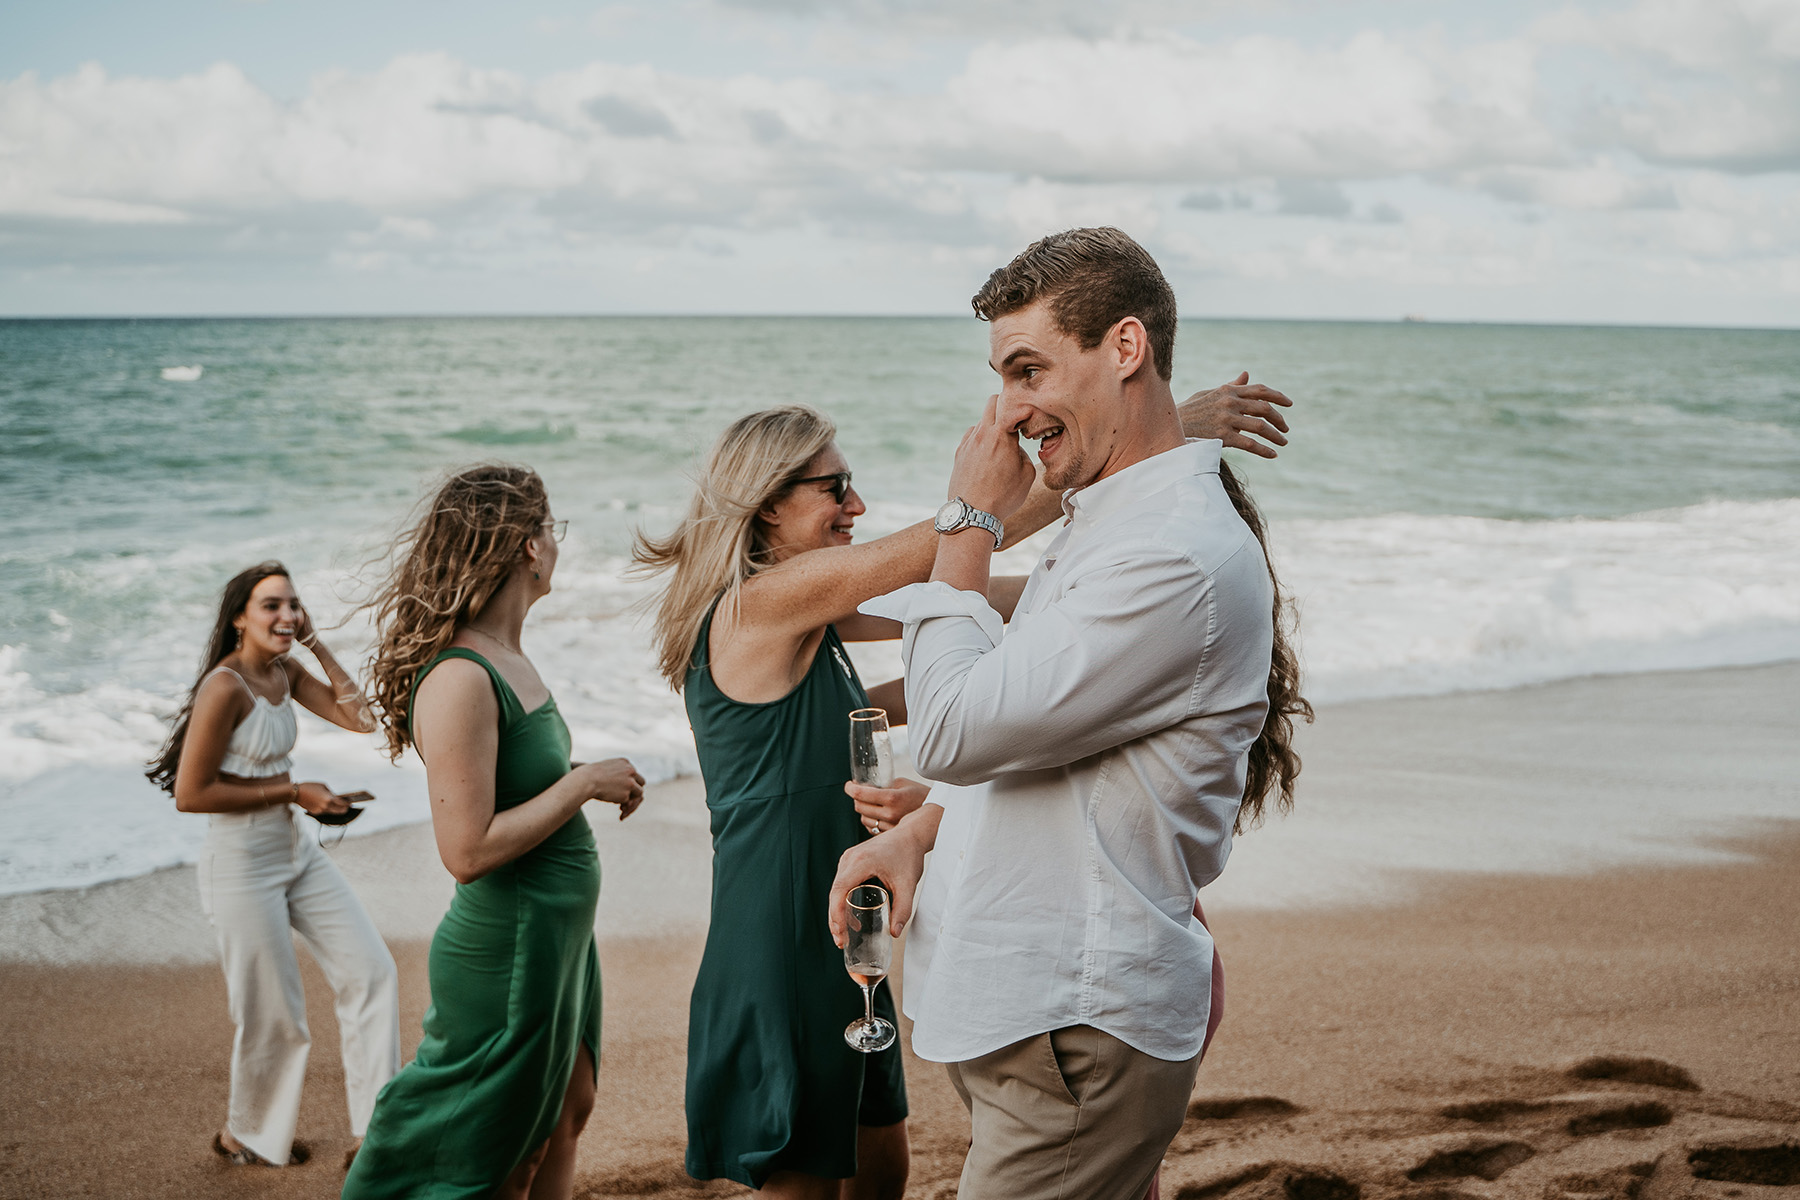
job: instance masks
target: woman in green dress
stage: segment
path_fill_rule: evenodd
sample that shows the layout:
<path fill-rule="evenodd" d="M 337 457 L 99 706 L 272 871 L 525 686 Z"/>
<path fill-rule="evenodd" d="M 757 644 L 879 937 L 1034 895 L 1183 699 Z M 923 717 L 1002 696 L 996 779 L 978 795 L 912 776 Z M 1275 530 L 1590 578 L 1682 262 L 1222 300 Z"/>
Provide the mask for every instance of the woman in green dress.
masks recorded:
<path fill-rule="evenodd" d="M 413 746 L 426 764 L 436 846 L 458 889 L 433 939 L 428 962 L 432 1001 L 416 1057 L 383 1090 L 343 1191 L 346 1200 L 514 1197 L 566 1200 L 572 1192 L 576 1140 L 593 1105 L 600 1034 L 600 981 L 593 926 L 600 879 L 593 834 L 580 809 L 589 799 L 619 804 L 621 819 L 641 804 L 643 780 L 625 759 L 572 765 L 569 732 L 538 673 L 519 645 L 529 607 L 550 591 L 562 524 L 552 518 L 541 478 L 525 468 L 492 466 L 468 469 L 449 478 L 402 541 L 395 572 L 373 602 L 380 639 L 370 675 L 392 757 Z"/>
<path fill-rule="evenodd" d="M 855 803 L 844 795 L 850 778 L 848 712 L 874 703 L 904 723 L 904 697 L 898 681 L 865 690 L 844 649 L 844 640 L 895 638 L 898 627 L 855 613 L 860 602 L 927 575 L 936 541 L 929 521 L 866 545 L 853 545 L 853 522 L 864 510 L 829 419 L 808 407 L 788 406 L 746 416 L 724 432 L 707 462 L 689 516 L 667 540 L 640 537 L 636 558 L 645 569 L 671 571 L 656 621 L 662 671 L 685 698 L 707 791 L 715 849 L 711 926 L 689 1012 L 686 1170 L 698 1179 L 726 1178 L 778 1197 L 899 1197 L 909 1165 L 904 1081 L 899 1046 L 868 1056 L 846 1047 L 842 1032 L 864 1004 L 827 929 L 825 902 L 842 851 L 918 806 L 927 788 L 909 779 Z M 1053 493 L 1014 521 L 1019 537 L 1045 525 L 1059 511 Z M 885 988 L 877 993 L 877 1010 L 893 1021 L 894 1003 Z"/>

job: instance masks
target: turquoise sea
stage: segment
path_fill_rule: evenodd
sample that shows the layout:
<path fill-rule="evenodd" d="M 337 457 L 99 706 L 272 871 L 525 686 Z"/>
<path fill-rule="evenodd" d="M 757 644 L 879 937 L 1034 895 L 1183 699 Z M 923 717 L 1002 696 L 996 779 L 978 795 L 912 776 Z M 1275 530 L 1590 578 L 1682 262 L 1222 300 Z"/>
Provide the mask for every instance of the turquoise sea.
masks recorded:
<path fill-rule="evenodd" d="M 991 388 L 984 327 L 972 319 L 474 318 L 429 319 L 0 321 L 0 810 L 10 834 L 0 851 L 0 892 L 82 884 L 183 861 L 200 837 L 136 773 L 192 677 L 219 586 L 234 571 L 268 556 L 286 560 L 314 611 L 333 621 L 349 610 L 364 568 L 439 472 L 496 457 L 538 467 L 571 528 L 554 594 L 528 636 L 587 754 L 626 752 L 664 777 L 693 763 L 680 703 L 652 676 L 645 630 L 629 610 L 645 589 L 621 576 L 632 528 L 665 526 L 685 500 L 687 469 L 727 419 L 757 406 L 803 400 L 833 414 L 870 512 L 858 526 L 872 536 L 924 517 L 941 498 L 952 446 Z M 1247 371 L 1294 397 L 1294 443 L 1273 463 L 1236 455 L 1271 520 L 1278 566 L 1300 601 L 1311 691 L 1322 700 L 1520 685 L 1579 674 L 1800 658 L 1800 332 L 1200 321 L 1181 326 L 1176 384 L 1182 395 Z M 369 828 L 422 817 L 416 769 L 387 767 L 370 742 L 306 723 L 299 752 L 303 772 L 383 794 Z M 366 630 L 354 621 L 328 636 L 347 661 L 360 656 Z"/>

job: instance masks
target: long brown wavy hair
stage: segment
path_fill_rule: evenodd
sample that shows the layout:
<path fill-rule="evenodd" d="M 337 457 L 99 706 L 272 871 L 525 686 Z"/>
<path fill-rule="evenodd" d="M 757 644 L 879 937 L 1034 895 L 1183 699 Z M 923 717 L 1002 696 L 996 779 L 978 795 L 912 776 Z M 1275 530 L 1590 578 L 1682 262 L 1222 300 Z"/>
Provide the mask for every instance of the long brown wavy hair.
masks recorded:
<path fill-rule="evenodd" d="M 291 578 L 289 571 L 280 561 L 269 560 L 240 572 L 227 582 L 221 596 L 219 609 L 198 674 L 173 722 L 170 734 L 158 756 L 147 765 L 146 776 L 157 787 L 172 795 L 180 758 L 190 724 L 194 702 L 199 686 L 218 664 L 237 649 L 240 637 L 233 622 L 245 613 L 255 587 L 265 579 L 274 576 Z"/>
<path fill-rule="evenodd" d="M 1152 366 L 1162 380 L 1171 380 L 1177 311 L 1174 293 L 1153 258 L 1133 238 L 1114 227 L 1067 230 L 1038 240 L 994 272 L 970 302 L 978 318 L 988 322 L 1045 300 L 1059 330 L 1089 350 L 1099 345 L 1109 330 L 1126 316 L 1135 316 L 1144 324 L 1152 352 Z M 1268 688 L 1268 711 L 1262 731 L 1250 750 L 1245 791 L 1233 829 L 1238 833 L 1259 824 L 1271 795 L 1277 812 L 1291 811 L 1295 781 L 1302 767 L 1299 755 L 1292 749 L 1293 719 L 1314 720 L 1313 706 L 1301 695 L 1299 661 L 1293 647 L 1297 619 L 1270 562 L 1274 637 Z M 1219 475 L 1235 509 L 1254 533 L 1268 560 L 1265 524 L 1245 486 L 1223 461 Z"/>
<path fill-rule="evenodd" d="M 529 467 L 485 463 L 451 474 L 389 549 L 389 574 L 362 607 L 372 613 L 378 638 L 367 668 L 373 703 L 391 759 L 397 759 L 413 741 L 410 723 L 413 686 L 421 670 L 452 641 L 459 626 L 476 617 L 504 584 L 549 515 L 549 504 L 543 480 Z"/>
<path fill-rule="evenodd" d="M 1220 479 L 1236 511 L 1253 532 L 1264 552 L 1273 591 L 1272 611 L 1273 641 L 1267 691 L 1268 709 L 1264 726 L 1249 753 L 1245 793 L 1234 823 L 1234 833 L 1241 833 L 1261 822 L 1269 796 L 1273 793 L 1276 812 L 1284 814 L 1292 809 L 1294 786 L 1301 769 L 1301 759 L 1291 746 L 1295 716 L 1310 724 L 1314 719 L 1314 707 L 1301 693 L 1300 667 L 1293 643 L 1298 617 L 1269 560 L 1264 520 L 1246 487 L 1226 463 L 1220 460 Z"/>
<path fill-rule="evenodd" d="M 781 495 L 835 439 L 835 425 L 823 414 L 805 405 L 785 405 L 742 416 L 721 433 L 699 474 L 688 513 L 671 533 L 661 539 L 638 530 L 633 547 L 634 574 L 643 578 L 670 571 L 670 580 L 650 602 L 655 607 L 654 634 L 660 671 L 675 691 L 682 688 L 701 628 L 715 601 L 729 614 L 743 582 L 768 565 L 768 545 L 758 514 Z"/>

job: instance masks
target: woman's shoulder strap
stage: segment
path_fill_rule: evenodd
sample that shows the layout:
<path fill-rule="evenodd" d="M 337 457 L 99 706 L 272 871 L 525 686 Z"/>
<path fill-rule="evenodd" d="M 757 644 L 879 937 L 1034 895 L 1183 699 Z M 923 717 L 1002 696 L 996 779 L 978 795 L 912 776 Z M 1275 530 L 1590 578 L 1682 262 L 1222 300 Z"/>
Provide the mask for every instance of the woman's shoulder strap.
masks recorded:
<path fill-rule="evenodd" d="M 502 729 L 524 714 L 522 708 L 513 689 L 493 664 L 474 650 L 459 646 L 451 646 L 439 652 L 415 677 L 412 689 L 415 704 L 418 687 L 429 673 L 444 661 L 455 659 L 464 659 L 480 665 L 488 674 L 501 710 Z M 409 704 L 409 714 L 414 708 Z"/>
<path fill-rule="evenodd" d="M 229 675 L 248 691 L 250 690 L 247 683 L 239 673 L 227 665 L 220 663 L 207 672 L 205 678 L 222 673 Z"/>
<path fill-rule="evenodd" d="M 254 702 L 258 695 L 249 687 L 247 682 L 237 671 L 221 663 L 214 667 L 203 676 L 200 682 L 202 686 L 215 675 L 224 674 L 229 676 L 250 698 Z"/>

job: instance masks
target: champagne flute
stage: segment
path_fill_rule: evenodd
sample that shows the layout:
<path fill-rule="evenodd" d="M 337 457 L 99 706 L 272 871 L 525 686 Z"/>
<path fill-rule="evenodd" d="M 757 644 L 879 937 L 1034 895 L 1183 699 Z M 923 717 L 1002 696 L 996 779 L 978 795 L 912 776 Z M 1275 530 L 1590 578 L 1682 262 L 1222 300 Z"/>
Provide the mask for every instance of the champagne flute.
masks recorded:
<path fill-rule="evenodd" d="M 866 883 L 851 889 L 848 897 L 849 913 L 844 953 L 846 968 L 851 977 L 863 990 L 866 1012 L 845 1029 L 845 1041 L 853 1049 L 866 1054 L 881 1051 L 893 1045 L 898 1032 L 892 1023 L 874 1015 L 872 1007 L 873 988 L 888 975 L 893 940 L 889 933 L 889 896 L 882 887 Z"/>
<path fill-rule="evenodd" d="M 857 783 L 880 788 L 891 787 L 893 780 L 892 749 L 887 715 L 885 709 L 870 707 L 850 712 L 850 742 L 852 778 Z M 863 822 L 871 835 L 879 832 L 879 827 L 873 820 Z"/>
<path fill-rule="evenodd" d="M 889 788 L 893 781 L 893 755 L 887 713 L 883 708 L 856 709 L 849 714 L 850 722 L 852 777 L 855 782 L 878 788 Z"/>

